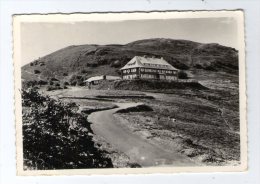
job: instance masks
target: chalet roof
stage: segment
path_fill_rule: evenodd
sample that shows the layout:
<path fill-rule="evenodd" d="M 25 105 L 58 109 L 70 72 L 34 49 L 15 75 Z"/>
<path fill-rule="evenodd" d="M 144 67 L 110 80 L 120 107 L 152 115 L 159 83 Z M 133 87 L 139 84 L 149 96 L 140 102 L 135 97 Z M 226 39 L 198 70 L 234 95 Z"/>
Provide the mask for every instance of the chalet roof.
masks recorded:
<path fill-rule="evenodd" d="M 136 56 L 133 58 L 122 68 L 119 70 L 134 68 L 138 67 L 149 68 L 162 69 L 175 70 L 179 70 L 177 69 L 171 65 L 166 61 L 162 58 L 152 58 L 137 56 Z"/>
<path fill-rule="evenodd" d="M 104 75 L 100 75 L 102 76 L 97 76 L 91 77 L 84 81 L 85 82 L 90 82 L 95 81 L 104 80 Z M 121 79 L 121 77 L 115 76 L 110 76 L 106 75 L 106 80 L 117 80 Z"/>

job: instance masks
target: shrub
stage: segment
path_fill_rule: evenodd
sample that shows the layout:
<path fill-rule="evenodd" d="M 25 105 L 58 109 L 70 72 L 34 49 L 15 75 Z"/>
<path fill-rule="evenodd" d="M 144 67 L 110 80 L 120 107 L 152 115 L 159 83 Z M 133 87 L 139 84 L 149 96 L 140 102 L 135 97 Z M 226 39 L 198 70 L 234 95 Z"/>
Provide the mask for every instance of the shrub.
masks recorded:
<path fill-rule="evenodd" d="M 209 65 L 210 66 L 205 66 L 205 70 L 213 71 L 217 71 L 216 70 L 213 66 Z"/>
<path fill-rule="evenodd" d="M 188 77 L 187 73 L 181 70 L 182 71 L 178 72 L 178 78 L 181 79 L 188 79 Z"/>
<path fill-rule="evenodd" d="M 142 104 L 143 105 L 134 106 L 136 107 L 131 107 L 124 109 L 118 110 L 117 113 L 122 113 L 137 112 L 142 112 L 149 111 L 153 111 L 153 110 L 150 106 Z"/>
<path fill-rule="evenodd" d="M 69 85 L 69 82 L 65 81 L 63 84 L 64 86 Z"/>
<path fill-rule="evenodd" d="M 38 81 L 34 80 L 30 81 L 23 81 L 22 84 L 22 88 L 24 88 L 24 89 L 36 86 L 38 83 Z"/>
<path fill-rule="evenodd" d="M 28 90 L 23 90 L 22 93 L 22 106 L 31 106 L 32 103 L 36 103 L 40 105 L 44 105 L 43 104 L 47 99 L 47 98 L 39 94 L 39 92 L 33 88 L 29 88 Z"/>
<path fill-rule="evenodd" d="M 49 80 L 54 81 L 59 81 L 59 80 L 53 77 Z"/>
<path fill-rule="evenodd" d="M 84 69 L 82 69 L 81 72 L 82 74 L 86 74 L 88 72 Z"/>
<path fill-rule="evenodd" d="M 54 82 L 50 80 L 49 83 L 49 85 L 53 85 L 54 83 Z"/>
<path fill-rule="evenodd" d="M 82 81 L 78 81 L 77 84 L 79 86 L 84 86 L 86 84 Z"/>
<path fill-rule="evenodd" d="M 72 75 L 69 81 L 70 83 L 70 85 L 75 86 L 76 85 L 83 86 L 85 83 L 84 84 L 85 76 L 79 75 Z"/>
<path fill-rule="evenodd" d="M 51 99 L 50 97 L 41 95 L 35 90 L 30 89 L 26 91 L 22 91 L 23 121 L 23 150 L 24 170 L 32 169 L 30 170 L 61 169 L 103 168 L 113 167 L 111 159 L 107 158 L 104 151 L 99 150 L 96 146 L 90 133 L 93 133 L 90 127 L 90 124 L 85 117 L 78 113 L 78 106 L 74 103 L 65 104 L 58 100 Z"/>
<path fill-rule="evenodd" d="M 77 82 L 75 81 L 74 81 L 69 84 L 72 86 L 76 86 Z"/>
<path fill-rule="evenodd" d="M 121 72 L 118 68 L 115 72 L 116 72 L 120 77 L 122 73 Z"/>
<path fill-rule="evenodd" d="M 203 69 L 203 67 L 199 64 L 197 64 L 196 63 L 195 68 L 199 69 Z"/>
<path fill-rule="evenodd" d="M 55 85 L 56 86 L 47 86 L 46 90 L 49 91 L 63 89 L 59 86 Z"/>
<path fill-rule="evenodd" d="M 41 72 L 42 71 L 36 70 L 34 70 L 34 74 L 40 74 Z"/>
<path fill-rule="evenodd" d="M 87 66 L 90 67 L 97 67 L 98 65 L 98 63 L 87 63 Z"/>
<path fill-rule="evenodd" d="M 68 76 L 68 74 L 69 73 L 65 72 L 64 71 L 63 76 Z"/>
<path fill-rule="evenodd" d="M 44 85 L 48 84 L 48 82 L 43 80 L 39 80 L 38 83 L 38 85 Z"/>

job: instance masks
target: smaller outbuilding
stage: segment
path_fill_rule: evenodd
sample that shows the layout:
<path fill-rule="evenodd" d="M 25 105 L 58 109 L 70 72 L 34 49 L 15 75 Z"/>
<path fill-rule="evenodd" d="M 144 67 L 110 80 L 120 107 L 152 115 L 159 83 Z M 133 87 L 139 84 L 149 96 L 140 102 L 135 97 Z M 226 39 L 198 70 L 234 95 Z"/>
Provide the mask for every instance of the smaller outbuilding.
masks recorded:
<path fill-rule="evenodd" d="M 91 77 L 83 82 L 86 82 L 87 85 L 96 85 L 100 83 L 102 81 L 108 80 L 107 81 L 121 80 L 121 77 L 117 76 L 101 75 L 102 76 L 97 76 Z"/>

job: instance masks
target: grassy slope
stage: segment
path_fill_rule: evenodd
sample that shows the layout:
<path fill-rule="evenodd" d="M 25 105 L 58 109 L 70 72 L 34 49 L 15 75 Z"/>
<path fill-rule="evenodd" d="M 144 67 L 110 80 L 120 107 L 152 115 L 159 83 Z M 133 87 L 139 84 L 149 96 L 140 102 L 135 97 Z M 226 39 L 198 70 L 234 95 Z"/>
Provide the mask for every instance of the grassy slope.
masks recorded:
<path fill-rule="evenodd" d="M 143 55 L 159 57 L 163 57 L 174 66 L 181 69 L 201 68 L 207 70 L 225 71 L 229 73 L 237 73 L 238 67 L 238 62 L 237 51 L 232 48 L 226 47 L 216 44 L 204 44 L 183 40 L 161 39 L 148 39 L 146 40 L 140 40 L 124 45 L 88 45 L 70 46 L 52 53 L 22 67 L 22 78 L 26 80 L 41 79 L 45 79 L 48 77 L 55 77 L 63 80 L 67 80 L 74 74 L 79 74 L 88 77 L 104 74 L 118 75 L 118 69 L 123 66 L 136 55 L 143 56 Z M 33 70 L 38 70 L 42 73 L 35 75 Z"/>

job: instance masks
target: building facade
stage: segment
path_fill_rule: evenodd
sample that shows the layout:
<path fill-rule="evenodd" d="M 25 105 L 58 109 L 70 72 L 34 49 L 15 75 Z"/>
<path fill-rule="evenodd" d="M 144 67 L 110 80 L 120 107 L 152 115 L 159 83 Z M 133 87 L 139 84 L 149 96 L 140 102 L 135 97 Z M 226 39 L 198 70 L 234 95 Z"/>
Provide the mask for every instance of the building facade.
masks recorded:
<path fill-rule="evenodd" d="M 149 57 L 151 58 L 146 57 L 136 56 L 130 60 L 124 67 L 120 69 L 122 74 L 122 78 L 125 79 L 149 79 L 168 80 L 177 80 L 178 78 L 178 69 L 175 68 L 162 58 L 157 58 Z"/>

